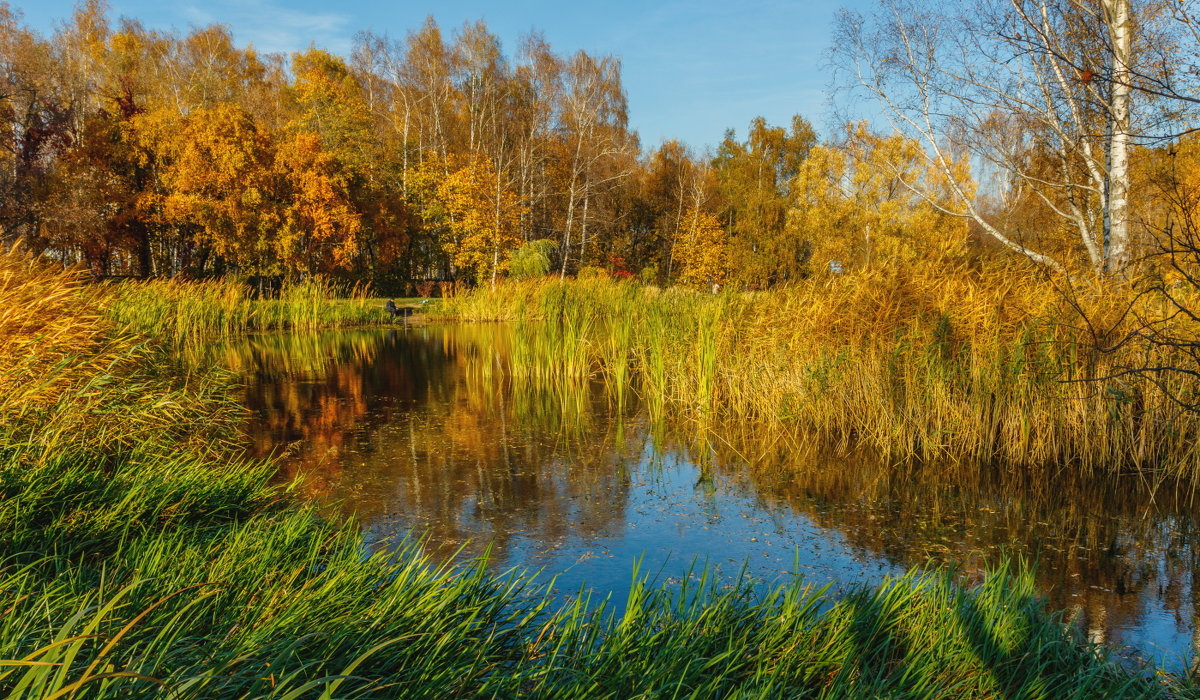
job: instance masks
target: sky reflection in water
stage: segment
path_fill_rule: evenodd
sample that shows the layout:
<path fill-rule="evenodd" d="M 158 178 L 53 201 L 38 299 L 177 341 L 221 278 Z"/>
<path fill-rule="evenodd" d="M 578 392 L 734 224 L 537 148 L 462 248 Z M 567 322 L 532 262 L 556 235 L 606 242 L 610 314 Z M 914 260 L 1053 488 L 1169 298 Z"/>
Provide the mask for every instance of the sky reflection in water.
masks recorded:
<path fill-rule="evenodd" d="M 1196 508 L 1191 496 L 1160 488 L 1153 496 L 1139 484 L 967 467 L 896 467 L 865 454 L 826 449 L 797 435 L 778 435 L 751 425 L 718 426 L 705 431 L 683 421 L 652 421 L 631 392 L 624 392 L 623 404 L 597 380 L 565 386 L 512 380 L 506 361 L 518 338 L 504 325 L 261 335 L 192 352 L 191 362 L 217 362 L 245 376 L 253 452 L 284 452 L 287 473 L 304 472 L 310 496 L 357 514 L 373 547 L 421 532 L 433 556 L 475 555 L 491 547 L 493 568 L 532 567 L 557 576 L 559 590 L 573 592 L 585 586 L 622 604 L 637 560 L 643 573 L 671 583 L 705 562 L 731 577 L 743 567 L 758 580 L 781 581 L 797 571 L 810 583 L 838 588 L 869 582 L 931 560 L 954 563 L 970 578 L 1003 553 L 1039 561 L 1039 582 L 1053 604 L 1075 614 L 1089 637 L 1131 647 L 1179 669 L 1190 658 L 1196 619 Z"/>

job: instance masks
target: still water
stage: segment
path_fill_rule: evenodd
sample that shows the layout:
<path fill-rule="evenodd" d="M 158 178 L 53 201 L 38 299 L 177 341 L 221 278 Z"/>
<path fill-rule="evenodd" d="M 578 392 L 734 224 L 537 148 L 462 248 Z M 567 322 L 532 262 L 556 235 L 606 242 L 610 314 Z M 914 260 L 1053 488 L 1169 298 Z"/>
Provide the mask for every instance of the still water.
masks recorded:
<path fill-rule="evenodd" d="M 1038 562 L 1040 586 L 1052 603 L 1074 615 L 1087 636 L 1179 670 L 1190 663 L 1200 605 L 1196 597 L 1198 514 L 1192 495 L 1138 481 L 1072 477 L 1069 469 L 1032 474 L 997 468 L 890 465 L 870 454 L 745 425 L 700 427 L 687 421 L 652 420 L 632 389 L 619 392 L 599 381 L 556 383 L 514 379 L 508 365 L 514 330 L 498 324 L 255 336 L 200 350 L 190 361 L 219 363 L 243 375 L 254 453 L 282 454 L 288 475 L 303 473 L 310 497 L 357 515 L 372 548 L 418 535 L 434 557 L 470 556 L 490 550 L 493 569 L 531 568 L 556 576 L 558 591 L 587 589 L 622 604 L 635 570 L 669 585 L 704 564 L 731 578 L 742 571 L 763 582 L 781 582 L 798 573 L 806 581 L 836 591 L 930 562 L 951 562 L 969 578 L 1003 556 Z"/>

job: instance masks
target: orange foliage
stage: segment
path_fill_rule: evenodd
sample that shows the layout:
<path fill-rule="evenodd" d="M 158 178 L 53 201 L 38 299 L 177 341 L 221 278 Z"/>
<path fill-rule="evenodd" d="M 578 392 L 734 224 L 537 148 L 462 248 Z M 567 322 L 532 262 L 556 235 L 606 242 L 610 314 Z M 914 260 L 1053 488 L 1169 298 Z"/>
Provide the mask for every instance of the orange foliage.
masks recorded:
<path fill-rule="evenodd" d="M 169 121 L 159 137 L 167 165 L 161 177 L 166 193 L 157 196 L 157 220 L 170 226 L 191 227 L 197 240 L 208 245 L 219 255 L 247 269 L 261 270 L 266 264 L 271 229 L 278 225 L 278 214 L 274 207 L 271 145 L 269 138 L 258 129 L 252 117 L 237 105 L 221 104 L 194 111 L 178 124 Z M 145 120 L 144 124 L 164 124 L 164 120 Z"/>
<path fill-rule="evenodd" d="M 276 157 L 276 170 L 281 177 L 288 195 L 283 211 L 275 245 L 280 261 L 285 265 L 313 271 L 349 267 L 361 244 L 362 222 L 350 199 L 349 178 L 333 155 L 322 149 L 318 135 L 301 131 L 280 145 Z"/>

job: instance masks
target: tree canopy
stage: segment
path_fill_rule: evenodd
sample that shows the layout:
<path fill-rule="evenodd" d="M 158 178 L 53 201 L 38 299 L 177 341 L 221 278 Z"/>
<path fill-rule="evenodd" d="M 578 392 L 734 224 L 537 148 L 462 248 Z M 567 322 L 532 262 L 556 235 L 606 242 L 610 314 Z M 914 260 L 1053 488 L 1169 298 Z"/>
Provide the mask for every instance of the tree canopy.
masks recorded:
<path fill-rule="evenodd" d="M 1121 274 L 1139 261 L 1172 212 L 1167 192 L 1196 179 L 1182 172 L 1164 189 L 1165 162 L 1191 153 L 1197 26 L 1187 8 L 1121 0 L 955 0 L 940 10 L 921 0 L 881 0 L 870 13 L 844 13 L 833 43 L 840 93 L 874 98 L 889 124 L 850 122 L 822 140 L 802 115 L 781 126 L 757 117 L 704 153 L 672 140 L 645 148 L 630 127 L 620 61 L 612 56 L 556 53 L 541 34 L 529 34 L 509 54 L 481 20 L 445 33 L 431 18 L 399 40 L 363 32 L 345 57 L 315 47 L 285 56 L 237 46 L 224 26 L 197 27 L 185 33 L 150 30 L 134 20 L 112 21 L 102 1 L 88 0 L 49 37 L 25 27 L 15 9 L 0 3 L 0 238 L 91 269 L 98 275 L 337 274 L 389 284 L 432 279 L 490 283 L 506 273 L 514 251 L 533 240 L 553 244 L 555 275 L 597 266 L 663 284 L 721 281 L 743 288 L 765 288 L 829 271 L 1009 254 L 1058 270 Z"/>

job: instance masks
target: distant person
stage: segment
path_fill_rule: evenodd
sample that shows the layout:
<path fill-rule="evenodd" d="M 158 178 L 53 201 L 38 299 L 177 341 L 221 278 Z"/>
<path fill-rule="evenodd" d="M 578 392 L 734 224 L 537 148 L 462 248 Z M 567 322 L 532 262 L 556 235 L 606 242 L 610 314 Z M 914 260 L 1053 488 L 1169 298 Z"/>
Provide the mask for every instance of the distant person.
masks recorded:
<path fill-rule="evenodd" d="M 394 317 L 401 315 L 401 311 L 392 299 L 388 299 L 385 305 L 385 312 L 391 316 Z"/>

